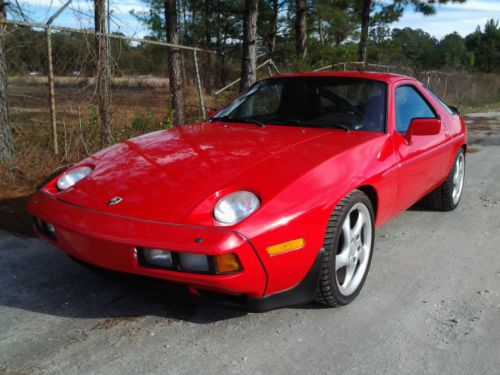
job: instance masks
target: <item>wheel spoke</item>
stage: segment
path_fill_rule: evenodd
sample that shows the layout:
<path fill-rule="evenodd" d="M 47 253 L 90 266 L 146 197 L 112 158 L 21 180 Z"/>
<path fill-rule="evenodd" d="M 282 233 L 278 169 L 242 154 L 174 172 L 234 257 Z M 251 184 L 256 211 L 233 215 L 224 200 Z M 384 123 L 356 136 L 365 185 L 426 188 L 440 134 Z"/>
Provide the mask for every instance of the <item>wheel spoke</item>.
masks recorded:
<path fill-rule="evenodd" d="M 336 255 L 335 264 L 335 271 L 337 271 L 341 268 L 346 267 L 349 263 L 349 251 L 348 249 L 341 252 L 341 253 Z"/>
<path fill-rule="evenodd" d="M 353 278 L 354 275 L 356 270 L 357 265 L 353 263 L 351 263 L 346 267 L 346 271 L 344 281 L 342 285 L 343 289 L 344 288 L 348 287 Z"/>
<path fill-rule="evenodd" d="M 342 226 L 343 233 L 344 235 L 344 240 L 348 243 L 349 243 L 352 237 L 351 236 L 351 228 L 350 215 L 347 215 L 344 222 Z"/>
<path fill-rule="evenodd" d="M 360 234 L 366 221 L 362 212 L 359 212 L 358 218 L 356 223 L 353 229 L 353 233 L 354 237 L 358 237 Z"/>
<path fill-rule="evenodd" d="M 360 264 L 363 264 L 365 260 L 366 253 L 369 251 L 366 249 L 368 245 L 366 243 L 365 246 L 364 244 L 358 254 L 358 257 Z"/>
<path fill-rule="evenodd" d="M 456 205 L 460 198 L 462 192 L 464 179 L 464 174 L 465 164 L 464 160 L 463 155 L 459 155 L 459 156 L 455 164 L 455 170 L 453 176 L 453 189 L 452 194 L 453 201 Z"/>
<path fill-rule="evenodd" d="M 455 169 L 456 169 L 453 176 L 453 180 L 454 186 L 457 186 L 459 184 L 460 172 L 460 163 L 458 162 Z"/>

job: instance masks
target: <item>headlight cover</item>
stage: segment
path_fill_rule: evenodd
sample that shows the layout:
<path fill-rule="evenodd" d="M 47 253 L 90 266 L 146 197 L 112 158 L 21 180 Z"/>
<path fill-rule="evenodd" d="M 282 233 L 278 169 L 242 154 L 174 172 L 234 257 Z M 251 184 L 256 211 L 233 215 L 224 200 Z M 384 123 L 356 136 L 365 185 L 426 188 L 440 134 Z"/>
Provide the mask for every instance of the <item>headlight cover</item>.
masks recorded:
<path fill-rule="evenodd" d="M 215 206 L 213 213 L 216 220 L 225 224 L 235 224 L 241 221 L 257 210 L 260 205 L 260 200 L 256 195 L 248 191 L 239 191 L 227 195 L 220 199 Z"/>
<path fill-rule="evenodd" d="M 92 173 L 93 169 L 88 166 L 83 166 L 85 167 L 80 167 L 72 169 L 64 174 L 58 178 L 57 183 L 57 188 L 62 191 L 67 189 L 71 187 L 81 180 L 83 179 Z"/>

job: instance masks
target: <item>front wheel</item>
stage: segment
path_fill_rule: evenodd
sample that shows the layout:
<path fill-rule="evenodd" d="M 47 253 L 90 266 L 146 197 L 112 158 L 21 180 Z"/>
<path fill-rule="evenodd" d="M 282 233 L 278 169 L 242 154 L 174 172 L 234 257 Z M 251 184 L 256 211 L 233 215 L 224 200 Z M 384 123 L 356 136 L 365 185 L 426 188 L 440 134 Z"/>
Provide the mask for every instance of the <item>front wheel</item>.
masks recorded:
<path fill-rule="evenodd" d="M 362 191 L 354 190 L 340 201 L 334 211 L 328 223 L 324 244 L 325 253 L 322 262 L 319 282 L 315 297 L 316 302 L 330 306 L 346 305 L 355 299 L 362 287 L 367 276 L 371 261 L 375 236 L 373 208 L 370 199 Z"/>

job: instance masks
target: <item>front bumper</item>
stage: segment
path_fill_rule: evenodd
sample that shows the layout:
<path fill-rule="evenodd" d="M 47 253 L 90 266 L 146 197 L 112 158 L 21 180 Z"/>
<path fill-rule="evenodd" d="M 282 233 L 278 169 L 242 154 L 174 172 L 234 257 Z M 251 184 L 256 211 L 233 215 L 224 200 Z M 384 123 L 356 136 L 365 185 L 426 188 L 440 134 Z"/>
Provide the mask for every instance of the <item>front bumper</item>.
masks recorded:
<path fill-rule="evenodd" d="M 37 230 L 38 234 L 73 257 L 77 259 L 95 266 L 117 271 L 152 277 L 186 285 L 191 291 L 201 290 L 236 295 L 244 295 L 250 298 L 259 298 L 264 296 L 267 283 L 267 275 L 263 263 L 249 241 L 237 233 L 223 228 L 211 228 L 146 221 L 89 210 L 59 200 L 52 196 L 39 192 L 29 200 L 27 208 L 30 214 L 54 226 L 56 233 L 56 240 Z M 236 253 L 242 267 L 241 271 L 226 275 L 216 275 L 198 274 L 151 268 L 140 265 L 137 255 L 136 247 L 157 248 L 179 252 L 186 252 L 209 255 L 218 255 L 226 253 Z"/>

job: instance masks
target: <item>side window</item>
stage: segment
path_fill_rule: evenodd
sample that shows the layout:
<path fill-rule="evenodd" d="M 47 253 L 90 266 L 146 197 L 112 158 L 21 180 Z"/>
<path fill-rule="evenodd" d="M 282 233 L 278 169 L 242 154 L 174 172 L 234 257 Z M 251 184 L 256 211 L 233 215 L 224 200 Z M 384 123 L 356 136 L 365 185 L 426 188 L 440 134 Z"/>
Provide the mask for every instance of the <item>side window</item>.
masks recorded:
<path fill-rule="evenodd" d="M 396 128 L 399 133 L 405 134 L 408 128 L 410 123 L 413 118 L 437 118 L 433 110 L 413 86 L 409 85 L 396 87 L 395 107 L 396 115 Z"/>

